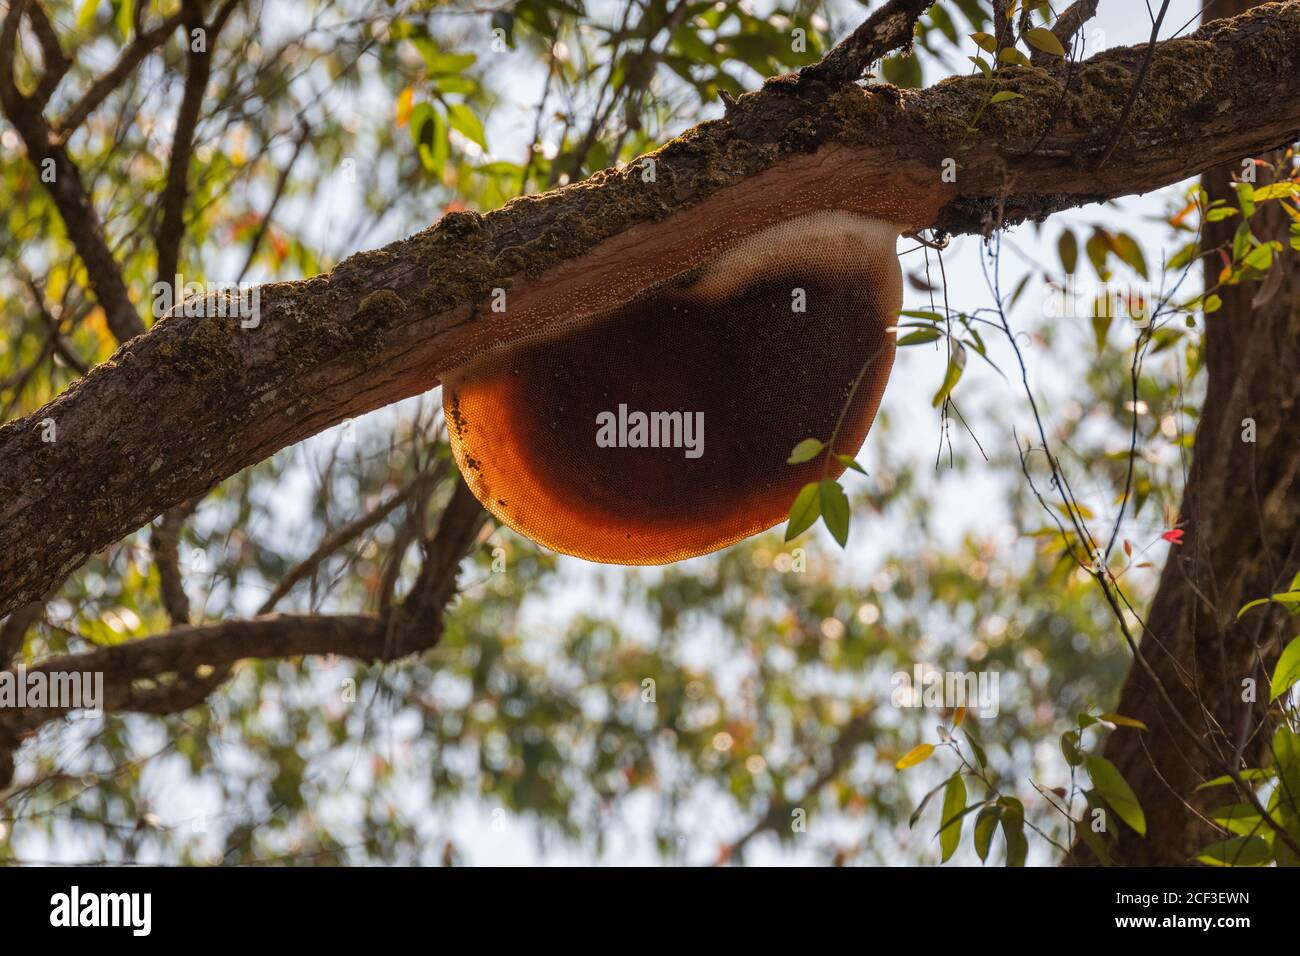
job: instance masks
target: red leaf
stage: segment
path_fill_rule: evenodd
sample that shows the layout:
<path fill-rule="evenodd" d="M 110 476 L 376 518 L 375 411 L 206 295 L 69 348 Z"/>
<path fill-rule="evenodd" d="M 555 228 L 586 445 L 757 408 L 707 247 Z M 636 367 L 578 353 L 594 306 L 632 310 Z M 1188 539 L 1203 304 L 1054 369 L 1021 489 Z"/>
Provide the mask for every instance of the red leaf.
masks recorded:
<path fill-rule="evenodd" d="M 1173 544 L 1179 545 L 1183 543 L 1184 530 L 1180 529 L 1173 529 L 1163 533 L 1161 537 L 1165 540 Z"/>

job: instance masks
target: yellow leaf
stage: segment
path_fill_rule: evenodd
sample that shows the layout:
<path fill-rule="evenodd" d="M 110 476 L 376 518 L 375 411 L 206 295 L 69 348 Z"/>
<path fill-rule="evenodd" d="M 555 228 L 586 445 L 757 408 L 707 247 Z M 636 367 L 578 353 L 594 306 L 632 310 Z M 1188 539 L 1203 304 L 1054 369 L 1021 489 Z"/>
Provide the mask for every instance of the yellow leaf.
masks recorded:
<path fill-rule="evenodd" d="M 1048 29 L 1041 27 L 1035 27 L 1025 32 L 1025 39 L 1030 45 L 1043 52 L 1054 56 L 1063 57 L 1066 52 L 1057 37 Z"/>
<path fill-rule="evenodd" d="M 1099 719 L 1116 725 L 1138 729 L 1145 731 L 1150 731 L 1145 723 L 1137 719 L 1114 713 L 1104 713 L 1099 715 Z"/>
<path fill-rule="evenodd" d="M 935 748 L 932 744 L 924 743 L 915 747 L 910 751 L 896 763 L 896 769 L 900 771 L 917 765 L 923 762 L 933 754 Z"/>
<path fill-rule="evenodd" d="M 98 345 L 98 355 L 104 359 L 114 351 L 117 345 L 116 339 L 108 327 L 105 313 L 102 307 L 96 305 L 87 315 L 82 323 L 82 327 L 90 329 L 94 334 Z"/>
<path fill-rule="evenodd" d="M 414 89 L 408 85 L 399 95 L 396 102 L 395 110 L 396 124 L 399 129 L 405 127 L 409 121 L 414 105 Z"/>

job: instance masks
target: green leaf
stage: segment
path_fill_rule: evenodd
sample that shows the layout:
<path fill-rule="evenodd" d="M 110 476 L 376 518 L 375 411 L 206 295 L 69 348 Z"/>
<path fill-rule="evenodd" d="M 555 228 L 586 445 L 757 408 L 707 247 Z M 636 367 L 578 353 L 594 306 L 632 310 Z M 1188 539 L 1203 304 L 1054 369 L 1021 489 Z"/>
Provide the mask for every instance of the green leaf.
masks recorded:
<path fill-rule="evenodd" d="M 1290 180 L 1285 180 L 1255 188 L 1253 198 L 1256 203 L 1292 196 L 1300 195 L 1300 185 Z"/>
<path fill-rule="evenodd" d="M 1024 32 L 1024 38 L 1030 45 L 1039 50 L 1054 56 L 1062 57 L 1066 56 L 1066 51 L 1055 35 L 1045 27 L 1035 27 Z"/>
<path fill-rule="evenodd" d="M 987 765 L 987 756 L 984 748 L 977 737 L 973 733 L 971 728 L 968 724 L 965 733 L 966 737 L 978 765 L 982 768 Z"/>
<path fill-rule="evenodd" d="M 1270 243 L 1261 243 L 1248 253 L 1242 261 L 1244 267 L 1261 271 L 1267 271 L 1273 262 L 1274 248 Z"/>
<path fill-rule="evenodd" d="M 83 0 L 76 22 L 76 29 L 79 31 L 83 30 L 93 22 L 99 6 L 100 0 Z"/>
<path fill-rule="evenodd" d="M 955 46 L 959 43 L 959 37 L 954 23 L 941 6 L 937 5 L 931 8 L 929 15 L 933 26 L 939 29 L 946 39 Z"/>
<path fill-rule="evenodd" d="M 1099 279 L 1105 282 L 1110 278 L 1110 271 L 1107 265 L 1107 259 L 1112 250 L 1107 234 L 1102 230 L 1095 230 L 1085 243 L 1085 251 Z"/>
<path fill-rule="evenodd" d="M 1172 271 L 1177 270 L 1186 266 L 1195 258 L 1198 253 L 1199 249 L 1198 243 L 1194 241 L 1188 243 L 1176 252 L 1168 261 L 1166 265 L 1166 271 Z"/>
<path fill-rule="evenodd" d="M 1291 817 L 1293 823 L 1297 822 L 1294 818 L 1300 816 L 1300 736 L 1284 725 L 1278 728 L 1272 742 L 1272 750 L 1279 777 L 1280 784 L 1278 792 L 1286 802 L 1281 804 L 1284 818 Z"/>
<path fill-rule="evenodd" d="M 134 0 L 119 0 L 117 7 L 117 12 L 115 20 L 115 24 L 118 30 L 124 38 L 129 36 L 134 20 L 133 16 L 134 10 Z"/>
<path fill-rule="evenodd" d="M 457 78 L 477 61 L 477 53 L 443 53 L 438 49 L 436 44 L 426 38 L 412 40 L 424 61 L 427 77 L 453 76 Z"/>
<path fill-rule="evenodd" d="M 1256 203 L 1283 198 L 1300 195 L 1300 184 L 1289 180 L 1285 180 L 1255 188 L 1253 198 Z"/>
<path fill-rule="evenodd" d="M 928 743 L 923 743 L 916 746 L 896 762 L 896 770 L 901 771 L 918 765 L 926 760 L 933 754 L 935 749 L 933 745 Z"/>
<path fill-rule="evenodd" d="M 820 515 L 819 494 L 818 485 L 815 481 L 805 485 L 800 491 L 791 507 L 785 540 L 790 541 L 811 527 L 816 521 Z"/>
<path fill-rule="evenodd" d="M 990 64 L 981 56 L 976 56 L 968 57 L 978 68 L 985 78 L 990 77 L 992 72 Z"/>
<path fill-rule="evenodd" d="M 1146 828 L 1145 818 L 1136 796 L 1119 771 L 1110 761 L 1100 755 L 1090 755 L 1084 760 L 1095 787 L 1116 815 L 1140 835 L 1145 836 Z"/>
<path fill-rule="evenodd" d="M 1238 201 L 1244 217 L 1249 219 L 1254 213 L 1256 208 L 1254 200 L 1254 187 L 1249 183 L 1242 182 L 1233 184 L 1238 193 Z"/>
<path fill-rule="evenodd" d="M 1143 722 L 1137 719 L 1114 713 L 1104 713 L 1099 715 L 1099 719 L 1115 725 L 1138 729 L 1149 732 L 1148 726 Z"/>
<path fill-rule="evenodd" d="M 823 520 L 831 534 L 843 548 L 846 544 L 849 530 L 850 512 L 848 500 L 842 487 L 833 479 L 825 478 L 820 481 L 820 506 Z"/>
<path fill-rule="evenodd" d="M 1095 310 L 1091 320 L 1096 347 L 1099 352 L 1103 350 L 1108 337 L 1109 330 L 1114 318 L 1108 314 L 1101 314 L 1101 310 Z"/>
<path fill-rule="evenodd" d="M 922 328 L 910 332 L 896 341 L 896 346 L 901 347 L 929 343 L 937 340 L 943 336 L 943 331 L 932 328 Z"/>
<path fill-rule="evenodd" d="M 1242 260 L 1251 247 L 1254 239 L 1248 222 L 1243 221 L 1235 232 L 1233 241 L 1232 258 L 1235 263 Z"/>
<path fill-rule="evenodd" d="M 1215 810 L 1211 815 L 1212 819 L 1231 832 L 1242 835 L 1254 835 L 1263 829 L 1264 825 L 1263 820 L 1253 806 L 1243 803 L 1237 803 Z"/>
<path fill-rule="evenodd" d="M 1001 811 L 995 804 L 983 808 L 976 817 L 974 828 L 974 847 L 979 858 L 982 862 L 987 860 L 992 838 L 1000 821 Z"/>
<path fill-rule="evenodd" d="M 1148 274 L 1145 258 L 1139 245 L 1133 237 L 1124 232 L 1114 236 L 1114 249 L 1121 259 L 1143 278 L 1147 278 Z"/>
<path fill-rule="evenodd" d="M 921 87 L 923 83 L 923 76 L 919 59 L 915 55 L 886 57 L 881 63 L 882 75 L 886 81 L 898 87 L 913 89 Z"/>
<path fill-rule="evenodd" d="M 1255 607 L 1270 603 L 1271 598 L 1259 598 L 1251 601 L 1242 606 L 1237 613 L 1236 617 L 1239 619 L 1247 612 Z"/>
<path fill-rule="evenodd" d="M 1024 97 L 1023 95 L 1013 91 L 1000 91 L 992 96 L 990 102 L 995 104 Z"/>
<path fill-rule="evenodd" d="M 1069 275 L 1073 275 L 1077 266 L 1079 249 L 1077 239 L 1073 231 L 1068 229 L 1063 231 L 1058 241 L 1058 253 L 1064 272 Z"/>
<path fill-rule="evenodd" d="M 470 108 L 464 104 L 452 104 L 447 107 L 448 121 L 451 127 L 482 148 L 487 150 L 487 144 L 482 123 Z"/>
<path fill-rule="evenodd" d="M 1271 778 L 1276 775 L 1276 770 L 1272 768 L 1251 768 L 1240 772 L 1241 779 L 1248 782 L 1260 782 Z M 1200 784 L 1196 787 L 1197 791 L 1219 786 L 1231 784 L 1235 782 L 1230 775 L 1223 775 Z"/>
<path fill-rule="evenodd" d="M 807 438 L 798 443 L 787 460 L 787 464 L 800 464 L 808 462 L 817 457 L 824 447 L 823 443 L 815 438 Z"/>
<path fill-rule="evenodd" d="M 1108 867 L 1113 865 L 1111 856 L 1103 838 L 1085 822 L 1081 822 L 1076 828 L 1075 832 L 1092 851 L 1102 865 Z"/>
<path fill-rule="evenodd" d="M 923 798 L 911 815 L 908 822 L 909 829 L 913 828 L 923 812 L 928 803 L 936 793 L 945 788 L 947 781 L 942 781 L 928 792 Z M 896 769 L 907 769 L 900 766 Z"/>
<path fill-rule="evenodd" d="M 960 773 L 955 773 L 949 780 L 945 789 L 941 815 L 941 827 L 939 832 L 941 851 L 941 862 L 945 862 L 952 856 L 960 842 L 962 827 L 962 812 L 965 808 L 966 788 Z"/>
<path fill-rule="evenodd" d="M 970 34 L 971 39 L 983 50 L 990 53 L 994 53 L 997 47 L 996 38 L 992 35 L 983 31 Z"/>
<path fill-rule="evenodd" d="M 1024 809 L 1019 800 L 1011 797 L 1001 797 L 998 802 L 1001 809 L 1001 823 L 1007 847 L 1007 867 L 1020 867 L 1024 866 L 1028 848 L 1027 840 L 1024 834 Z"/>
<path fill-rule="evenodd" d="M 936 322 L 941 322 L 946 319 L 942 314 L 932 311 L 900 310 L 897 314 L 901 317 L 908 317 L 926 320 Z"/>
<path fill-rule="evenodd" d="M 1203 849 L 1197 858 L 1199 862 L 1215 866 L 1259 866 L 1268 864 L 1272 858 L 1272 851 L 1268 842 L 1259 836 L 1240 836 L 1213 843 Z"/>
<path fill-rule="evenodd" d="M 1083 761 L 1083 756 L 1079 750 L 1079 734 L 1075 731 L 1067 731 L 1060 737 L 1060 748 L 1065 759 L 1070 766 L 1080 766 Z"/>
<path fill-rule="evenodd" d="M 1270 703 L 1284 694 L 1300 680 L 1300 636 L 1290 641 L 1279 658 L 1270 682 L 1271 690 Z M 1298 596 L 1297 592 L 1289 592 Z"/>
<path fill-rule="evenodd" d="M 845 454 L 836 454 L 837 460 L 847 468 L 858 472 L 866 476 L 867 473 L 852 456 Z"/>
<path fill-rule="evenodd" d="M 949 360 L 943 382 L 931 401 L 934 407 L 939 407 L 950 394 L 960 379 L 965 365 L 966 357 L 965 348 L 960 343 L 956 343 Z"/>

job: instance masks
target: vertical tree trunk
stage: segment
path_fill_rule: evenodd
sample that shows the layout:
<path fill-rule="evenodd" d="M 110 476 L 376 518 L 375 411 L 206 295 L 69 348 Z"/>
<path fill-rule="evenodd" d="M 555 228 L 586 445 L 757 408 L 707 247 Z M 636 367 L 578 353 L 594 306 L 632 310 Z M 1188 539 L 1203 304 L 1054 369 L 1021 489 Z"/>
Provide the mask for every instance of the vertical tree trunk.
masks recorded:
<path fill-rule="evenodd" d="M 1208 808 L 1242 800 L 1227 788 L 1195 792 L 1196 785 L 1222 772 L 1222 765 L 1257 766 L 1267 759 L 1270 734 L 1265 715 L 1269 676 L 1284 639 L 1296 633 L 1295 619 L 1273 606 L 1253 610 L 1238 621 L 1236 612 L 1247 601 L 1285 589 L 1300 566 L 1300 403 L 1300 270 L 1290 252 L 1272 267 L 1284 271 L 1267 283 L 1248 283 L 1222 289 L 1222 309 L 1205 317 L 1207 388 L 1179 517 L 1186 539 L 1172 548 L 1142 632 L 1140 651 L 1186 723 L 1175 715 L 1140 662 L 1135 662 L 1123 688 L 1117 711 L 1145 721 L 1151 733 L 1121 728 L 1111 735 L 1104 751 L 1134 788 L 1149 825 L 1145 841 L 1123 825 L 1115 861 L 1129 865 L 1180 865 L 1194 860 L 1201 847 L 1221 837 L 1202 817 Z M 1275 203 L 1268 203 L 1251 223 L 1258 239 L 1287 241 L 1287 219 Z M 1231 178 L 1244 168 L 1238 163 L 1213 170 L 1202 178 L 1209 196 L 1237 204 Z M 1205 229 L 1203 249 L 1230 244 L 1241 218 L 1230 217 Z M 1257 4 L 1255 0 L 1206 0 L 1215 17 L 1233 16 Z M 1206 287 L 1216 284 L 1225 261 L 1216 251 L 1205 259 Z M 1272 171 L 1260 167 L 1259 184 L 1272 181 Z M 1216 760 L 1203 753 L 1193 735 L 1209 745 Z M 1246 682 L 1254 681 L 1253 703 Z"/>

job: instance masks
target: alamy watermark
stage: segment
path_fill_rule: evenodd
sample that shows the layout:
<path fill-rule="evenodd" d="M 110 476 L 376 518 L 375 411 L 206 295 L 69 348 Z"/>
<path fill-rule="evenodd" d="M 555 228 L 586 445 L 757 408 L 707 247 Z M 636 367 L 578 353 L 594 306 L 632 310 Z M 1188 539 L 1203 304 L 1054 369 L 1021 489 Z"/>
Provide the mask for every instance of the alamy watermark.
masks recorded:
<path fill-rule="evenodd" d="M 1135 328 L 1145 328 L 1150 325 L 1152 304 L 1156 300 L 1149 282 L 1105 282 L 1081 281 L 1071 274 L 1063 285 L 1052 284 L 1043 301 L 1044 317 L 1051 319 L 1099 318 L 1105 319 L 1122 318 L 1130 320 Z"/>
<path fill-rule="evenodd" d="M 702 456 L 704 449 L 704 412 L 629 412 L 626 404 L 619 404 L 617 413 L 609 411 L 600 412 L 596 417 L 597 430 L 596 445 L 602 448 L 684 448 L 686 458 L 696 459 Z"/>
<path fill-rule="evenodd" d="M 63 671 L 50 673 L 39 670 L 30 672 L 21 666 L 11 670 L 0 671 L 0 708 L 21 708 L 71 710 L 83 711 L 87 716 L 96 717 L 102 713 L 104 677 L 103 671 L 87 672 Z"/>
<path fill-rule="evenodd" d="M 51 898 L 50 925 L 54 927 L 128 927 L 136 937 L 148 936 L 151 932 L 152 894 L 147 892 L 116 893 L 102 892 L 83 892 L 74 884 L 67 893 L 56 893 Z"/>
<path fill-rule="evenodd" d="M 911 675 L 904 671 L 897 672 L 891 676 L 892 693 L 890 702 L 898 708 L 916 708 L 953 709 L 961 707 L 984 718 L 996 717 L 1000 708 L 999 685 L 999 672 L 984 670 L 976 672 L 948 672 L 928 668 L 917 662 Z"/>
<path fill-rule="evenodd" d="M 256 285 L 217 283 L 184 282 L 183 275 L 177 273 L 172 282 L 157 281 L 152 288 L 152 315 L 158 320 L 174 310 L 178 315 L 203 318 L 239 318 L 241 329 L 256 329 L 260 323 L 260 287 Z"/>

